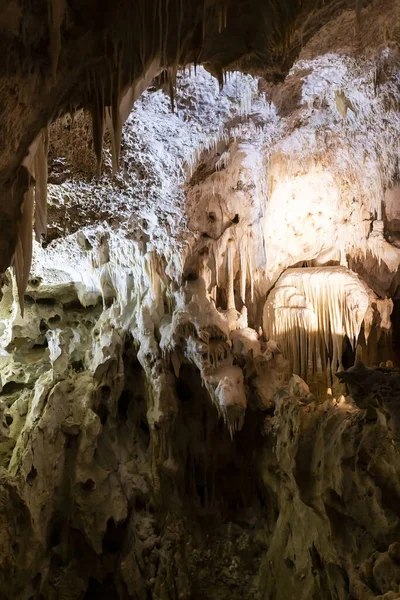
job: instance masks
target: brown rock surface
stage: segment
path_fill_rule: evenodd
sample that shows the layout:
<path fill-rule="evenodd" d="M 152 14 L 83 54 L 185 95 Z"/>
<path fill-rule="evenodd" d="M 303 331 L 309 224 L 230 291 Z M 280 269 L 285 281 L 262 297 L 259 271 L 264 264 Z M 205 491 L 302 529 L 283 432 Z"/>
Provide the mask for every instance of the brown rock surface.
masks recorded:
<path fill-rule="evenodd" d="M 0 88 L 0 271 L 9 265 L 16 243 L 22 199 L 33 182 L 28 175 L 36 135 L 50 125 L 48 238 L 34 243 L 32 267 L 20 315 L 16 278 L 11 270 L 0 278 L 0 600 L 240 600 L 359 600 L 400 598 L 400 495 L 399 246 L 397 238 L 400 121 L 399 40 L 399 0 L 307 0 L 215 2 L 134 1 L 98 2 L 8 0 L 0 8 Z M 116 172 L 120 100 L 129 83 L 140 97 L 121 132 L 120 170 Z M 202 63 L 220 82 L 199 66 L 196 75 L 173 71 L 191 62 Z M 103 118 L 109 119 L 102 150 Z M 169 94 L 174 85 L 174 114 Z"/>

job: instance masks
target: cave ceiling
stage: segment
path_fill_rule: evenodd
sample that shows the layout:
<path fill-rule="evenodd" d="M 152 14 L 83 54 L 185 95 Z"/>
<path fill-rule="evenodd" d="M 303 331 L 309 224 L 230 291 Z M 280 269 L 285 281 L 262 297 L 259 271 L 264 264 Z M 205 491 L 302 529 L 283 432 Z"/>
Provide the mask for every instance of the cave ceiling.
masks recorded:
<path fill-rule="evenodd" d="M 33 181 L 23 165 L 32 144 L 42 130 L 63 114 L 82 108 L 92 112 L 95 150 L 100 157 L 103 133 L 104 107 L 110 106 L 117 147 L 120 142 L 121 117 L 117 109 L 129 86 L 142 85 L 145 74 L 167 69 L 172 88 L 177 69 L 188 64 L 202 64 L 222 82 L 225 71 L 234 69 L 261 76 L 268 82 L 281 84 L 300 51 L 312 55 L 333 50 L 354 53 L 374 49 L 389 39 L 395 40 L 398 33 L 398 2 L 349 0 L 242 0 L 231 1 L 204 0 L 124 0 L 116 1 L 74 0 L 3 0 L 0 18 L 0 51 L 3 58 L 0 67 L 0 270 L 4 271 L 12 261 L 18 236 L 17 224 L 20 219 L 23 196 Z"/>
<path fill-rule="evenodd" d="M 400 0 L 0 0 L 0 527 L 0 600 L 312 600 L 397 600 L 400 587 Z"/>

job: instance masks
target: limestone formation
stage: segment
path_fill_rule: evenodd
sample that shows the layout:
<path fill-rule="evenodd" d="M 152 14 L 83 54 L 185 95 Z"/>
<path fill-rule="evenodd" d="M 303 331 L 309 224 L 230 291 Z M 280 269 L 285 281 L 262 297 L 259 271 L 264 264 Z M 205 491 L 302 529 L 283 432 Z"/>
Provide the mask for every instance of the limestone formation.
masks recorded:
<path fill-rule="evenodd" d="M 0 67 L 0 272 L 0 600 L 312 600 L 400 599 L 400 412 L 399 67 L 400 5 L 398 0 L 281 0 L 218 1 L 126 0 L 97 4 L 89 0 L 7 0 L 0 10 L 0 46 L 7 59 Z"/>

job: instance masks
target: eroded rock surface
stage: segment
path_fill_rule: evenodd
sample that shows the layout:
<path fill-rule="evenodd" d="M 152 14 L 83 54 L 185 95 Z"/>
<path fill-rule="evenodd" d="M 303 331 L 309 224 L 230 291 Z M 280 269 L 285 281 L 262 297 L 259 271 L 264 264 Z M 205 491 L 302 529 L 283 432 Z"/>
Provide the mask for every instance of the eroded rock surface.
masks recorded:
<path fill-rule="evenodd" d="M 0 307 L 0 596 L 10 600 L 49 599 L 263 599 L 359 599 L 400 597 L 398 396 L 400 383 L 396 342 L 399 252 L 396 240 L 396 153 L 399 139 L 397 49 L 387 46 L 375 57 L 332 54 L 313 56 L 311 43 L 288 75 L 288 89 L 299 91 L 290 110 L 270 101 L 265 81 L 235 72 L 226 78 L 224 90 L 206 71 L 179 74 L 174 113 L 161 81 L 140 97 L 122 132 L 121 171 L 113 174 L 113 138 L 107 136 L 101 179 L 86 143 L 95 145 L 85 113 L 58 120 L 50 130 L 49 239 L 34 243 L 33 264 L 20 313 L 17 280 L 11 270 L 4 277 Z"/>

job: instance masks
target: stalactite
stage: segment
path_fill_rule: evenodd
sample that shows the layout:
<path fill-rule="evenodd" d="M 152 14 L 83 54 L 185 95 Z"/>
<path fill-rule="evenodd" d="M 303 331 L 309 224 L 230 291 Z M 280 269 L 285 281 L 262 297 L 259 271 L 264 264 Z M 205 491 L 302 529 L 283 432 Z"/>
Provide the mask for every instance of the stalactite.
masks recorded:
<path fill-rule="evenodd" d="M 158 0 L 158 4 L 159 30 L 159 48 L 161 55 L 162 66 L 165 67 L 165 57 L 163 54 L 163 38 L 162 17 L 162 8 L 163 0 Z"/>
<path fill-rule="evenodd" d="M 362 2 L 362 0 L 355 0 L 356 19 L 357 25 L 359 25 L 361 20 Z"/>
<path fill-rule="evenodd" d="M 53 78 L 55 79 L 61 47 L 61 27 L 64 19 L 65 9 L 65 0 L 48 0 L 49 27 L 50 33 L 50 52 Z"/>
<path fill-rule="evenodd" d="M 244 305 L 246 301 L 246 293 L 247 271 L 247 258 L 248 252 L 247 237 L 248 236 L 244 235 L 241 241 L 240 252 L 240 296 Z"/>
<path fill-rule="evenodd" d="M 121 107 L 121 67 L 122 53 L 120 49 L 116 51 L 116 65 L 115 74 L 112 80 L 113 82 L 112 97 L 111 106 L 106 108 L 106 124 L 111 138 L 112 160 L 113 172 L 116 173 L 119 168 L 120 151 L 122 136 L 122 124 L 120 105 Z"/>
<path fill-rule="evenodd" d="M 217 7 L 218 33 L 219 31 L 220 35 L 222 32 L 227 26 L 228 7 L 227 2 L 223 1 L 218 4 Z"/>
<path fill-rule="evenodd" d="M 113 130 L 114 140 L 115 156 L 114 154 L 113 166 L 114 172 L 117 172 L 119 168 L 120 157 L 120 153 L 122 137 L 122 125 L 119 108 L 114 107 L 112 111 Z"/>
<path fill-rule="evenodd" d="M 234 244 L 233 240 L 229 240 L 227 250 L 227 278 L 228 282 L 227 299 L 227 310 L 235 310 L 234 284 L 234 270 L 233 266 L 234 252 Z"/>
<path fill-rule="evenodd" d="M 27 285 L 29 277 L 32 259 L 32 236 L 33 216 L 34 198 L 33 189 L 31 186 L 24 196 L 24 200 L 22 206 L 22 217 L 18 227 L 18 240 L 14 258 L 14 271 L 17 284 L 20 307 L 22 317 L 24 312 L 24 295 Z"/>
<path fill-rule="evenodd" d="M 48 128 L 41 130 L 40 138 L 33 162 L 34 174 L 36 182 L 35 189 L 35 228 L 36 238 L 39 243 L 43 235 L 46 235 L 47 229 L 47 193 L 48 171 Z"/>
<path fill-rule="evenodd" d="M 217 162 L 215 168 L 217 172 L 227 168 L 230 158 L 230 151 L 225 151 L 227 152 L 223 152 L 221 156 Z"/>
<path fill-rule="evenodd" d="M 146 88 L 150 85 L 152 81 L 160 72 L 160 63 L 158 55 L 151 63 L 147 63 L 143 65 L 143 75 L 131 86 L 130 86 L 121 93 L 121 98 L 119 108 L 121 125 L 124 124 L 132 110 L 134 104 Z M 113 131 L 113 125 L 110 108 L 107 107 L 105 111 L 106 125 L 111 137 L 112 149 L 112 154 L 115 155 L 115 141 Z"/>
<path fill-rule="evenodd" d="M 34 206 L 36 207 L 35 214 L 35 231 L 37 240 L 40 241 L 42 236 L 46 234 L 47 226 L 47 190 L 48 168 L 47 160 L 48 148 L 48 132 L 46 127 L 40 133 L 31 145 L 23 164 L 35 180 L 35 192 L 33 186 L 34 180 L 30 180 L 30 187 L 25 194 L 21 210 L 22 217 L 18 227 L 18 239 L 13 262 L 19 297 L 21 312 L 23 314 L 25 290 L 28 282 L 32 258 L 32 233 Z"/>
<path fill-rule="evenodd" d="M 206 33 L 206 17 L 207 11 L 206 0 L 203 0 L 202 22 L 202 36 L 204 40 Z"/>
<path fill-rule="evenodd" d="M 177 15 L 178 27 L 177 48 L 175 60 L 175 64 L 178 65 L 182 62 L 185 64 L 184 59 L 183 62 L 181 56 L 182 50 L 181 46 L 182 42 L 182 34 L 183 18 L 184 14 L 183 9 L 183 0 L 179 0 L 179 7 L 176 3 Z M 189 70 L 191 68 L 189 65 Z"/>
<path fill-rule="evenodd" d="M 112 111 L 110 107 L 105 107 L 105 120 L 108 131 L 110 135 L 111 145 L 112 165 L 114 174 L 118 169 L 117 152 L 115 144 L 115 140 L 114 129 L 113 124 Z"/>
<path fill-rule="evenodd" d="M 165 67 L 169 64 L 167 53 L 167 46 L 169 39 L 169 0 L 164 0 L 165 2 L 165 30 L 163 34 L 162 46 L 163 62 L 164 67 Z"/>
<path fill-rule="evenodd" d="M 91 108 L 92 128 L 93 144 L 97 162 L 98 172 L 100 175 L 102 162 L 102 155 L 104 131 L 104 97 L 97 88 L 94 93 L 94 96 Z"/>
<path fill-rule="evenodd" d="M 212 374 L 209 380 L 206 380 L 206 386 L 212 399 L 230 434 L 232 439 L 235 433 L 241 430 L 244 424 L 247 402 L 244 386 L 243 374 L 240 368 L 236 366 L 225 366 L 218 369 L 217 367 L 214 377 Z"/>
<path fill-rule="evenodd" d="M 218 250 L 215 244 L 214 244 L 213 248 L 214 266 L 215 272 L 216 288 L 220 287 L 219 286 L 219 261 Z"/>
<path fill-rule="evenodd" d="M 343 339 L 346 334 L 352 346 L 356 343 L 368 305 L 368 294 L 356 275 L 343 267 L 292 269 L 286 271 L 268 297 L 264 313 L 264 326 L 267 337 L 276 341 L 281 345 L 284 354 L 289 360 L 295 373 L 306 379 L 312 378 L 329 364 L 328 379 L 333 380 L 333 375 L 340 366 Z"/>
<path fill-rule="evenodd" d="M 172 112 L 174 112 L 175 108 L 175 90 L 176 86 L 177 68 L 175 67 L 170 67 L 172 68 L 168 68 L 168 78 L 169 92 Z"/>
<path fill-rule="evenodd" d="M 252 304 L 254 301 L 254 283 L 253 262 L 253 249 L 252 236 L 250 232 L 250 248 L 247 254 L 248 258 L 248 271 L 250 279 L 250 300 Z"/>
<path fill-rule="evenodd" d="M 148 36 L 144 35 L 140 35 L 140 39 L 139 54 L 140 58 L 140 62 L 143 70 L 146 61 L 147 53 L 147 44 Z M 140 23 L 140 29 L 143 33 L 146 29 L 146 4 L 140 2 L 136 5 L 139 13 Z"/>
<path fill-rule="evenodd" d="M 217 79 L 219 84 L 219 88 L 221 92 L 222 91 L 224 87 L 224 71 L 222 67 L 218 65 L 219 66 L 215 67 L 214 75 Z"/>

